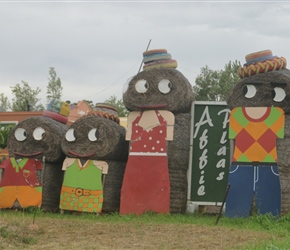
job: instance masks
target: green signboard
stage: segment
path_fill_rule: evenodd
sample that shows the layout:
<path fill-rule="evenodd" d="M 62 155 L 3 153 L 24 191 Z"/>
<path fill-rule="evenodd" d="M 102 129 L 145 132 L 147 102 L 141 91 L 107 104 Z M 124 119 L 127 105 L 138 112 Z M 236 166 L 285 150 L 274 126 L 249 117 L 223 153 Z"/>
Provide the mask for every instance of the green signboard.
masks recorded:
<path fill-rule="evenodd" d="M 194 102 L 192 109 L 192 116 L 191 147 L 189 181 L 190 185 L 189 190 L 189 200 L 195 202 L 200 205 L 218 205 L 223 202 L 225 195 L 230 164 L 230 141 L 228 138 L 228 126 L 230 110 L 229 110 L 225 102 Z"/>

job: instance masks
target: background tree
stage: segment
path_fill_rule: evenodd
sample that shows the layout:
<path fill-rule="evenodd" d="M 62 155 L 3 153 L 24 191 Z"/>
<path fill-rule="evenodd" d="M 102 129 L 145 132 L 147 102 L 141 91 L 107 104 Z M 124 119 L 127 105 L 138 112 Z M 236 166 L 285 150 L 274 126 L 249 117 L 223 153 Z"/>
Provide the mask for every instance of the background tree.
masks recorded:
<path fill-rule="evenodd" d="M 49 72 L 50 78 L 48 78 L 47 93 L 47 103 L 49 103 L 51 99 L 61 99 L 62 95 L 62 91 L 63 89 L 60 78 L 56 76 L 58 75 L 57 74 L 54 68 L 52 67 L 51 66 Z"/>
<path fill-rule="evenodd" d="M 22 81 L 22 87 L 19 83 L 12 87 L 11 86 L 13 96 L 15 97 L 12 99 L 12 111 L 37 111 L 44 110 L 44 106 L 43 105 L 39 103 L 40 99 L 41 98 L 37 98 L 37 96 L 41 91 L 38 87 L 34 90 L 30 87 L 28 83 L 24 81 Z"/>
<path fill-rule="evenodd" d="M 118 116 L 121 117 L 125 117 L 127 116 L 129 112 L 126 108 L 121 98 L 119 101 L 115 95 L 112 96 L 110 96 L 109 99 L 105 100 L 104 103 L 114 106 L 116 109 L 117 107 L 118 112 Z"/>
<path fill-rule="evenodd" d="M 240 66 L 240 62 L 236 61 L 232 62 L 230 61 L 225 66 L 223 70 L 213 70 L 206 66 L 201 69 L 201 74 L 198 75 L 195 82 L 196 83 L 193 87 L 193 91 L 195 92 L 197 102 L 198 101 L 226 101 L 230 90 L 234 84 L 238 81 L 239 77 L 237 72 Z"/>
<path fill-rule="evenodd" d="M 93 101 L 91 100 L 83 100 L 86 101 L 89 106 L 93 109 L 94 107 Z"/>
<path fill-rule="evenodd" d="M 4 112 L 9 110 L 11 106 L 9 100 L 8 102 L 8 97 L 4 96 L 4 95 L 2 92 L 0 95 L 0 111 Z"/>
<path fill-rule="evenodd" d="M 15 125 L 9 124 L 4 124 L 0 123 L 0 148 L 5 148 L 7 147 L 7 143 L 8 137 L 11 131 L 16 125 L 14 124 Z"/>

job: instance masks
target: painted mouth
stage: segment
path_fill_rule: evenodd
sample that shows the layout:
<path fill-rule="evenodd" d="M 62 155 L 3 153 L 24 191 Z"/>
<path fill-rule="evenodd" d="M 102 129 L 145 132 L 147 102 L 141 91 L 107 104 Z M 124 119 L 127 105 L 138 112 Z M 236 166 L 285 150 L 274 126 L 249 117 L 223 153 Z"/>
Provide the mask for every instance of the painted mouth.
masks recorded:
<path fill-rule="evenodd" d="M 36 152 L 31 154 L 27 154 L 18 152 L 14 152 L 14 154 L 19 156 L 26 157 L 32 157 L 43 154 L 43 152 Z"/>
<path fill-rule="evenodd" d="M 67 152 L 75 156 L 82 158 L 87 158 L 92 156 L 96 154 L 96 152 L 94 152 L 90 154 L 82 155 L 84 154 L 79 154 L 73 151 L 70 150 Z"/>
<path fill-rule="evenodd" d="M 147 105 L 140 105 L 139 107 L 142 109 L 155 109 L 164 108 L 168 106 L 168 104 L 151 104 Z"/>

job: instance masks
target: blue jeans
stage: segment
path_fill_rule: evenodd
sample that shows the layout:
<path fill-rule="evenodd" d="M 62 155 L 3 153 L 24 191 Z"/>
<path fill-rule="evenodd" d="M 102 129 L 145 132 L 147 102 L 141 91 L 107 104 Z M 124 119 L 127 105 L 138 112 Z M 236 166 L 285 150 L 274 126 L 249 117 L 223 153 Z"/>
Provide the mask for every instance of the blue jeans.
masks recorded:
<path fill-rule="evenodd" d="M 256 206 L 258 214 L 263 214 L 270 213 L 274 216 L 279 215 L 281 211 L 281 187 L 277 164 L 270 165 L 231 165 L 228 182 L 231 185 L 228 194 L 226 201 L 226 206 L 225 215 L 228 217 L 245 217 L 249 216 L 253 195 L 255 195 Z"/>

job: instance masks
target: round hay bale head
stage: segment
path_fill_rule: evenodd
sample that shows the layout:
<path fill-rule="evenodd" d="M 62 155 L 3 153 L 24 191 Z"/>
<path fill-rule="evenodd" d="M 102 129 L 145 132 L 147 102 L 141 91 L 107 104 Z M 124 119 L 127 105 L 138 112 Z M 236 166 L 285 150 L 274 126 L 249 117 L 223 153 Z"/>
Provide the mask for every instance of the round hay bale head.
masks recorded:
<path fill-rule="evenodd" d="M 107 213 L 115 212 L 119 211 L 120 205 L 120 195 L 122 184 L 125 169 L 126 165 L 126 162 L 112 161 L 105 161 L 107 162 L 109 166 L 107 175 L 105 175 L 105 181 L 103 190 L 104 192 L 104 200 L 103 205 L 102 212 Z"/>
<path fill-rule="evenodd" d="M 94 160 L 115 160 L 126 161 L 128 154 L 128 143 L 125 139 L 126 129 L 113 121 L 108 119 L 93 115 L 87 115 L 80 118 L 74 123 L 70 127 L 62 141 L 61 145 L 62 149 L 66 156 L 74 158 L 78 158 Z"/>
<path fill-rule="evenodd" d="M 65 157 L 61 149 L 61 141 L 68 127 L 65 125 L 52 119 L 47 117 L 40 116 L 38 117 L 30 117 L 18 123 L 16 127 L 12 130 L 8 138 L 8 150 L 10 157 L 21 158 L 25 157 L 30 158 L 35 158 L 41 161 L 45 155 L 45 162 L 53 163 L 62 162 Z"/>
<path fill-rule="evenodd" d="M 290 70 L 286 69 L 282 69 L 268 72 L 241 79 L 234 85 L 229 94 L 228 101 L 228 105 L 230 109 L 237 107 L 269 107 L 273 106 L 282 108 L 286 114 L 290 112 Z M 278 98 L 277 99 L 278 95 L 282 95 L 281 90 L 285 93 L 285 98 L 282 100 Z"/>
<path fill-rule="evenodd" d="M 129 82 L 127 87 L 123 95 L 123 100 L 126 107 L 129 111 L 138 111 L 154 109 L 163 109 L 175 112 L 188 112 L 194 99 L 194 94 L 192 90 L 192 86 L 182 73 L 175 69 L 160 68 L 162 69 L 152 69 L 147 71 L 143 71 L 134 76 Z"/>

